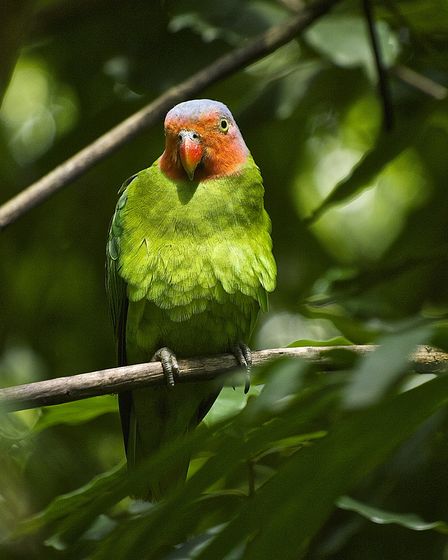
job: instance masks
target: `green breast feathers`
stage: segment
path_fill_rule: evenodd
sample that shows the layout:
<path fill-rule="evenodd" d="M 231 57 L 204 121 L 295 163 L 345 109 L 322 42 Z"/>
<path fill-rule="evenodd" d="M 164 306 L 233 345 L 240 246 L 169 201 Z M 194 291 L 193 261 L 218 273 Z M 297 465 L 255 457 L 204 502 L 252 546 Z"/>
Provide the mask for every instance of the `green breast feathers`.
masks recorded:
<path fill-rule="evenodd" d="M 270 220 L 263 206 L 263 189 L 260 172 L 250 157 L 241 173 L 227 177 L 200 182 L 171 180 L 162 173 L 157 162 L 128 181 L 118 202 L 112 222 L 107 250 L 109 274 L 109 291 L 117 293 L 120 280 L 125 283 L 125 295 L 130 303 L 146 300 L 163 310 L 171 321 L 183 321 L 203 312 L 212 304 L 237 303 L 240 296 L 254 299 L 262 310 L 267 310 L 267 293 L 275 288 L 276 267 L 271 251 Z"/>

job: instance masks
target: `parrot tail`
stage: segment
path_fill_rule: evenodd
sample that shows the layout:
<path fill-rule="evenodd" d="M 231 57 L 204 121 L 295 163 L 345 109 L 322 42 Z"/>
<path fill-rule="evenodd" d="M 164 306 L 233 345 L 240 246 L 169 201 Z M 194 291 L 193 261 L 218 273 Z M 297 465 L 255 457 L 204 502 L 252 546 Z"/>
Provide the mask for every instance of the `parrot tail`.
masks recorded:
<path fill-rule="evenodd" d="M 221 388 L 211 381 L 210 383 L 199 383 L 177 384 L 174 388 L 162 387 L 143 389 L 131 392 L 124 392 L 119 395 L 119 407 L 129 472 L 143 461 L 159 450 L 167 442 L 180 437 L 195 427 L 205 416 L 219 394 Z M 186 481 L 190 458 L 186 457 L 183 461 L 167 466 L 160 478 L 152 480 L 149 472 L 148 480 L 133 489 L 133 498 L 152 502 L 159 501 Z"/>

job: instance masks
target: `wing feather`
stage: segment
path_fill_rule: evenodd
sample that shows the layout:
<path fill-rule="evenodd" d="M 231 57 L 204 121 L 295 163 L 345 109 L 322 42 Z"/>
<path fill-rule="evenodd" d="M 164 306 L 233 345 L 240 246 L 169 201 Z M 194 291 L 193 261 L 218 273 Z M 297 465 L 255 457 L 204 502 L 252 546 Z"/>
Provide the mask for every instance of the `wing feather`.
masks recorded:
<path fill-rule="evenodd" d="M 127 197 L 126 188 L 137 177 L 137 173 L 124 182 L 119 191 L 120 196 L 111 222 L 106 250 L 106 290 L 116 343 L 118 366 L 127 365 L 126 344 L 126 331 L 128 304 L 126 285 L 119 272 L 120 240 L 122 231 L 121 220 L 121 213 L 126 204 Z M 119 393 L 119 406 L 125 449 L 128 448 L 132 399 L 130 391 Z"/>

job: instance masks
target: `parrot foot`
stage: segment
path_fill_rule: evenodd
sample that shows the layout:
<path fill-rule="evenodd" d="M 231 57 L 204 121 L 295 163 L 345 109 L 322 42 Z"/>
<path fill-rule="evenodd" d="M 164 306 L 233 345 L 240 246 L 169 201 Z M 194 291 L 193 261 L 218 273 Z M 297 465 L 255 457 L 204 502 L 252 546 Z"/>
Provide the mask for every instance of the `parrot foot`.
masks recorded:
<path fill-rule="evenodd" d="M 179 373 L 179 368 L 176 356 L 174 352 L 167 347 L 162 347 L 156 351 L 151 360 L 152 361 L 160 361 L 163 369 L 164 374 L 168 387 L 172 388 L 175 384 L 175 378 Z"/>
<path fill-rule="evenodd" d="M 246 377 L 245 382 L 244 392 L 245 394 L 249 391 L 251 380 L 252 354 L 249 347 L 244 343 L 238 343 L 233 346 L 231 350 L 236 359 L 238 363 L 241 367 L 245 368 Z"/>

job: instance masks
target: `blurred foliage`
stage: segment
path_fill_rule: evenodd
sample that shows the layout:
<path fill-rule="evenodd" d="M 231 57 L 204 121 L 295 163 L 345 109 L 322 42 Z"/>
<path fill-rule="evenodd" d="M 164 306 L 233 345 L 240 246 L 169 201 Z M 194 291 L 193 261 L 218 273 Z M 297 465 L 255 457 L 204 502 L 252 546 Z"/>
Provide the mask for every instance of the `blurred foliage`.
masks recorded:
<path fill-rule="evenodd" d="M 323 375 L 302 363 L 280 362 L 258 371 L 249 396 L 226 387 L 203 425 L 183 441 L 169 443 L 130 479 L 124 475 L 122 446 L 115 397 L 100 397 L 47 409 L 2 415 L 0 430 L 0 556 L 7 559 L 36 558 L 220 558 L 443 559 L 447 557 L 448 496 L 447 377 L 411 374 L 403 358 L 416 343 L 433 343 L 448 351 L 448 192 L 447 185 L 448 97 L 432 93 L 430 80 L 448 87 L 448 7 L 443 0 L 374 3 L 379 38 L 392 92 L 395 126 L 391 134 L 382 131 L 382 105 L 376 89 L 376 71 L 359 2 L 341 0 L 338 7 L 290 44 L 200 94 L 228 103 L 264 176 L 267 208 L 273 221 L 274 250 L 279 269 L 278 287 L 255 335 L 254 347 L 290 345 L 380 342 L 381 350 L 362 359 L 347 359 L 344 372 Z M 159 94 L 254 35 L 289 18 L 293 0 L 187 0 L 156 2 L 137 0 L 24 0 L 4 2 L 1 7 L 0 136 L 0 180 L 5 201 Z M 5 231 L 0 238 L 0 376 L 4 386 L 113 366 L 114 350 L 103 288 L 104 244 L 119 185 L 132 173 L 149 165 L 163 150 L 162 124 L 136 139 Z M 138 503 L 127 497 L 130 487 L 192 451 L 189 482 L 158 505 Z M 415 70 L 414 83 L 402 82 L 393 71 L 398 64 Z"/>

